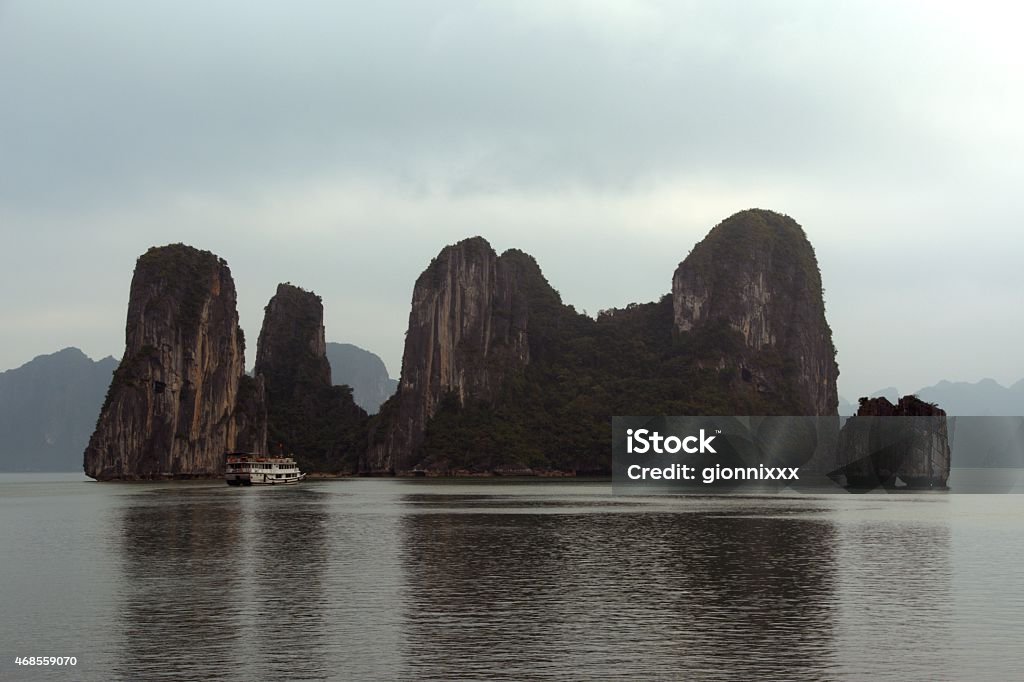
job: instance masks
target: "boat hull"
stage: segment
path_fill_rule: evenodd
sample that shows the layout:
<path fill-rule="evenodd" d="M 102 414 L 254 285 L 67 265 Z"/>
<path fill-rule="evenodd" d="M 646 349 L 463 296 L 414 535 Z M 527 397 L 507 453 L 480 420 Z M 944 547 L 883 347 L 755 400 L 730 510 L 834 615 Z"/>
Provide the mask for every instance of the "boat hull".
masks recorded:
<path fill-rule="evenodd" d="M 263 485 L 268 486 L 296 484 L 305 478 L 304 474 L 294 477 L 278 479 L 268 477 L 261 474 L 237 474 L 230 477 L 226 477 L 227 484 L 231 486 L 242 486 Z"/>

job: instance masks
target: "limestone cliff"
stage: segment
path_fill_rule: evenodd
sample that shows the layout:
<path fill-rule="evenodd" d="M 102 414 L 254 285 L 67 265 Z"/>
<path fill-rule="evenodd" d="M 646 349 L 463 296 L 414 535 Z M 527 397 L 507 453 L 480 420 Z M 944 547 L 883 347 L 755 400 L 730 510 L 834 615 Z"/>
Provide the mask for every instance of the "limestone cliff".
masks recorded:
<path fill-rule="evenodd" d="M 857 415 L 847 420 L 840 433 L 838 454 L 840 467 L 833 475 L 843 475 L 848 486 L 853 488 L 894 487 L 900 482 L 910 488 L 942 488 L 946 486 L 950 471 L 951 456 L 945 411 L 912 395 L 902 397 L 895 406 L 885 398 L 861 398 Z"/>
<path fill-rule="evenodd" d="M 697 335 L 721 324 L 736 333 L 737 344 L 724 344 L 720 353 L 709 361 L 728 378 L 733 392 L 756 394 L 779 405 L 792 415 L 837 415 L 838 402 L 836 386 L 838 371 L 830 329 L 825 318 L 821 280 L 814 251 L 801 227 L 789 217 L 765 210 L 748 210 L 736 214 L 719 224 L 697 245 L 675 272 L 672 288 L 674 325 L 677 335 Z"/>
<path fill-rule="evenodd" d="M 526 331 L 528 314 L 525 299 L 517 289 L 520 267 L 515 253 L 504 254 L 500 259 L 485 239 L 474 237 L 444 248 L 415 282 L 398 393 L 382 407 L 382 417 L 373 428 L 370 448 L 361 469 L 371 473 L 406 471 L 414 467 L 413 456 L 422 441 L 428 420 L 434 415 L 445 396 L 451 394 L 460 407 L 470 400 L 492 403 L 500 390 L 503 379 L 510 370 L 523 367 L 529 362 L 529 346 Z"/>
<path fill-rule="evenodd" d="M 601 311 L 595 320 L 563 303 L 530 255 L 511 249 L 498 257 L 483 238 L 469 239 L 442 250 L 415 283 L 399 388 L 371 424 L 369 448 L 360 468 L 364 473 L 398 473 L 421 470 L 433 473 L 543 473 L 552 471 L 609 472 L 612 415 L 836 415 L 836 367 L 814 254 L 801 228 L 788 218 L 765 211 L 747 211 L 717 226 L 678 268 L 671 293 L 654 302 Z"/>
<path fill-rule="evenodd" d="M 235 286 L 226 262 L 211 253 L 180 244 L 151 249 L 138 259 L 132 280 L 126 326 L 125 354 L 114 376 L 84 458 L 85 474 L 101 480 L 204 476 L 221 475 L 224 452 L 237 449 L 239 428 L 236 406 L 244 365 L 244 338 L 238 324 Z M 258 390 L 249 396 L 244 426 L 246 447 L 260 453 L 263 449 L 260 398 Z"/>
<path fill-rule="evenodd" d="M 265 382 L 262 376 L 255 378 L 243 375 L 240 379 L 236 400 L 235 417 L 234 421 L 236 429 L 234 451 L 261 454 L 267 453 L 268 435 L 268 421 Z"/>
<path fill-rule="evenodd" d="M 326 353 L 322 300 L 315 294 L 289 284 L 280 284 L 267 306 L 259 339 L 254 373 L 257 381 L 265 382 L 271 451 L 293 452 L 302 470 L 338 473 L 355 471 L 358 456 L 365 447 L 364 433 L 366 413 L 354 403 L 349 386 L 332 386 L 331 369 Z"/>

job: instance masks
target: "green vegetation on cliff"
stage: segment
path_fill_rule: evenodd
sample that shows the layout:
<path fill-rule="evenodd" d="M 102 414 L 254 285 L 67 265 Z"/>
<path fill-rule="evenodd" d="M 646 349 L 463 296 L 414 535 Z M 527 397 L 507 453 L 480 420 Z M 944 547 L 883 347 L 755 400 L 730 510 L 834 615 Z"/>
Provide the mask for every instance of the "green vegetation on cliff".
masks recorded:
<path fill-rule="evenodd" d="M 495 404 L 471 400 L 461 407 L 457 395 L 448 394 L 427 427 L 421 458 L 427 468 L 478 470 L 532 468 L 603 472 L 610 469 L 612 415 L 653 414 L 786 414 L 788 406 L 770 401 L 752 391 L 736 391 L 737 372 L 701 367 L 696 360 L 717 358 L 719 353 L 743 346 L 742 336 L 719 322 L 673 339 L 672 297 L 666 294 L 658 303 L 632 304 L 626 308 L 603 311 L 595 321 L 563 303 L 528 255 L 510 251 L 501 257 L 522 258 L 529 309 L 530 365 L 508 377 Z"/>
<path fill-rule="evenodd" d="M 718 298 L 741 294 L 736 288 L 742 280 L 736 273 L 756 267 L 756 259 L 766 255 L 770 260 L 770 269 L 775 283 L 789 282 L 789 288 L 797 291 L 776 292 L 789 295 L 803 291 L 817 293 L 805 301 L 812 308 L 805 313 L 820 315 L 826 331 L 831 335 L 831 330 L 824 318 L 824 303 L 822 282 L 814 250 L 801 226 L 789 217 L 772 211 L 757 209 L 748 209 L 731 216 L 718 225 L 694 248 L 685 260 L 687 267 L 706 280 Z"/>
<path fill-rule="evenodd" d="M 210 276 L 226 265 L 224 260 L 211 252 L 194 248 L 181 242 L 160 247 L 152 247 L 137 259 L 136 272 L 144 273 L 138 280 L 149 286 L 157 286 L 162 296 L 175 302 L 178 325 L 186 339 L 193 339 L 200 325 L 204 302 L 210 295 L 211 287 Z"/>
<path fill-rule="evenodd" d="M 271 454 L 293 454 L 303 471 L 342 473 L 355 471 L 358 454 L 365 449 L 366 440 L 365 435 L 366 413 L 354 403 L 351 390 L 348 386 L 318 386 L 298 381 L 281 384 L 280 379 L 276 382 L 267 381 L 268 425 L 268 447 Z"/>
<path fill-rule="evenodd" d="M 610 467 L 612 415 L 791 415 L 812 413 L 823 400 L 806 387 L 826 386 L 834 393 L 834 351 L 824 313 L 820 277 L 814 253 L 801 227 L 789 218 L 769 211 L 748 210 L 722 221 L 679 267 L 689 287 L 706 297 L 692 304 L 705 315 L 687 328 L 678 326 L 671 293 L 654 302 L 601 311 L 595 320 L 564 304 L 531 257 L 518 250 L 507 250 L 498 261 L 509 271 L 526 306 L 529 361 L 524 367 L 510 364 L 494 399 L 448 391 L 427 423 L 423 441 L 410 460 L 425 469 L 478 471 L 529 468 L 606 472 Z M 745 338 L 743 328 L 752 320 L 775 343 Z M 478 348 L 456 348 L 468 372 L 473 370 Z M 500 363 L 508 355 L 493 347 L 478 363 Z M 828 359 L 809 369 L 800 367 L 800 354 Z M 396 399 L 383 406 L 380 420 L 395 419 Z"/>

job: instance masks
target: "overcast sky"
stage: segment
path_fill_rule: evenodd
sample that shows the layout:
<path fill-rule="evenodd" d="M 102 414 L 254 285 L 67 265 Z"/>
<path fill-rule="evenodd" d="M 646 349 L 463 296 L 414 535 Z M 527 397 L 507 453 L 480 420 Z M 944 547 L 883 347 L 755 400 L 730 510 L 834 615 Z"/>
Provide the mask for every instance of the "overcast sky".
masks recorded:
<path fill-rule="evenodd" d="M 499 251 L 515 246 L 533 254 L 565 301 L 588 311 L 655 299 L 670 289 L 674 267 L 715 224 L 738 210 L 758 206 L 789 214 L 802 224 L 818 253 L 841 372 L 839 392 L 850 399 L 890 384 L 908 392 L 942 379 L 1015 381 L 1024 377 L 1024 266 L 1024 55 L 1021 11 L 1004 2 L 556 2 L 182 2 L 0 0 L 0 370 L 73 344 L 93 357 L 122 354 L 128 289 L 136 257 L 150 246 L 181 241 L 213 251 L 230 262 L 252 363 L 264 306 L 280 281 L 290 281 L 323 295 L 328 339 L 353 343 L 377 352 L 398 376 L 413 281 L 442 246 L 479 233 Z"/>

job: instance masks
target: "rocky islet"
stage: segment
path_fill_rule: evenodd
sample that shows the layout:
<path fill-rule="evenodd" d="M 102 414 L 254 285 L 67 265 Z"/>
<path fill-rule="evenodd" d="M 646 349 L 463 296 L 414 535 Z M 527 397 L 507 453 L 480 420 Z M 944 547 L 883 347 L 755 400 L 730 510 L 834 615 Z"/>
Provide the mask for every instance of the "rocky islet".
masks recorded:
<path fill-rule="evenodd" d="M 225 261 L 212 254 L 179 244 L 151 249 L 138 260 L 132 285 L 126 329 L 126 348 L 85 455 L 86 474 L 101 479 L 214 476 L 222 472 L 222 452 L 239 449 L 265 453 L 279 447 L 295 451 L 307 468 L 334 473 L 389 474 L 608 470 L 608 418 L 614 413 L 835 415 L 837 367 L 815 253 L 802 228 L 786 215 L 755 209 L 737 213 L 715 227 L 683 260 L 671 278 L 671 291 L 658 301 L 603 311 L 594 319 L 565 304 L 532 257 L 514 248 L 498 255 L 484 238 L 474 237 L 444 248 L 415 282 L 398 389 L 371 419 L 353 402 L 351 389 L 332 386 L 319 296 L 284 283 L 267 306 L 258 346 L 254 378 L 243 374 L 245 340 L 238 325 L 234 284 Z"/>

